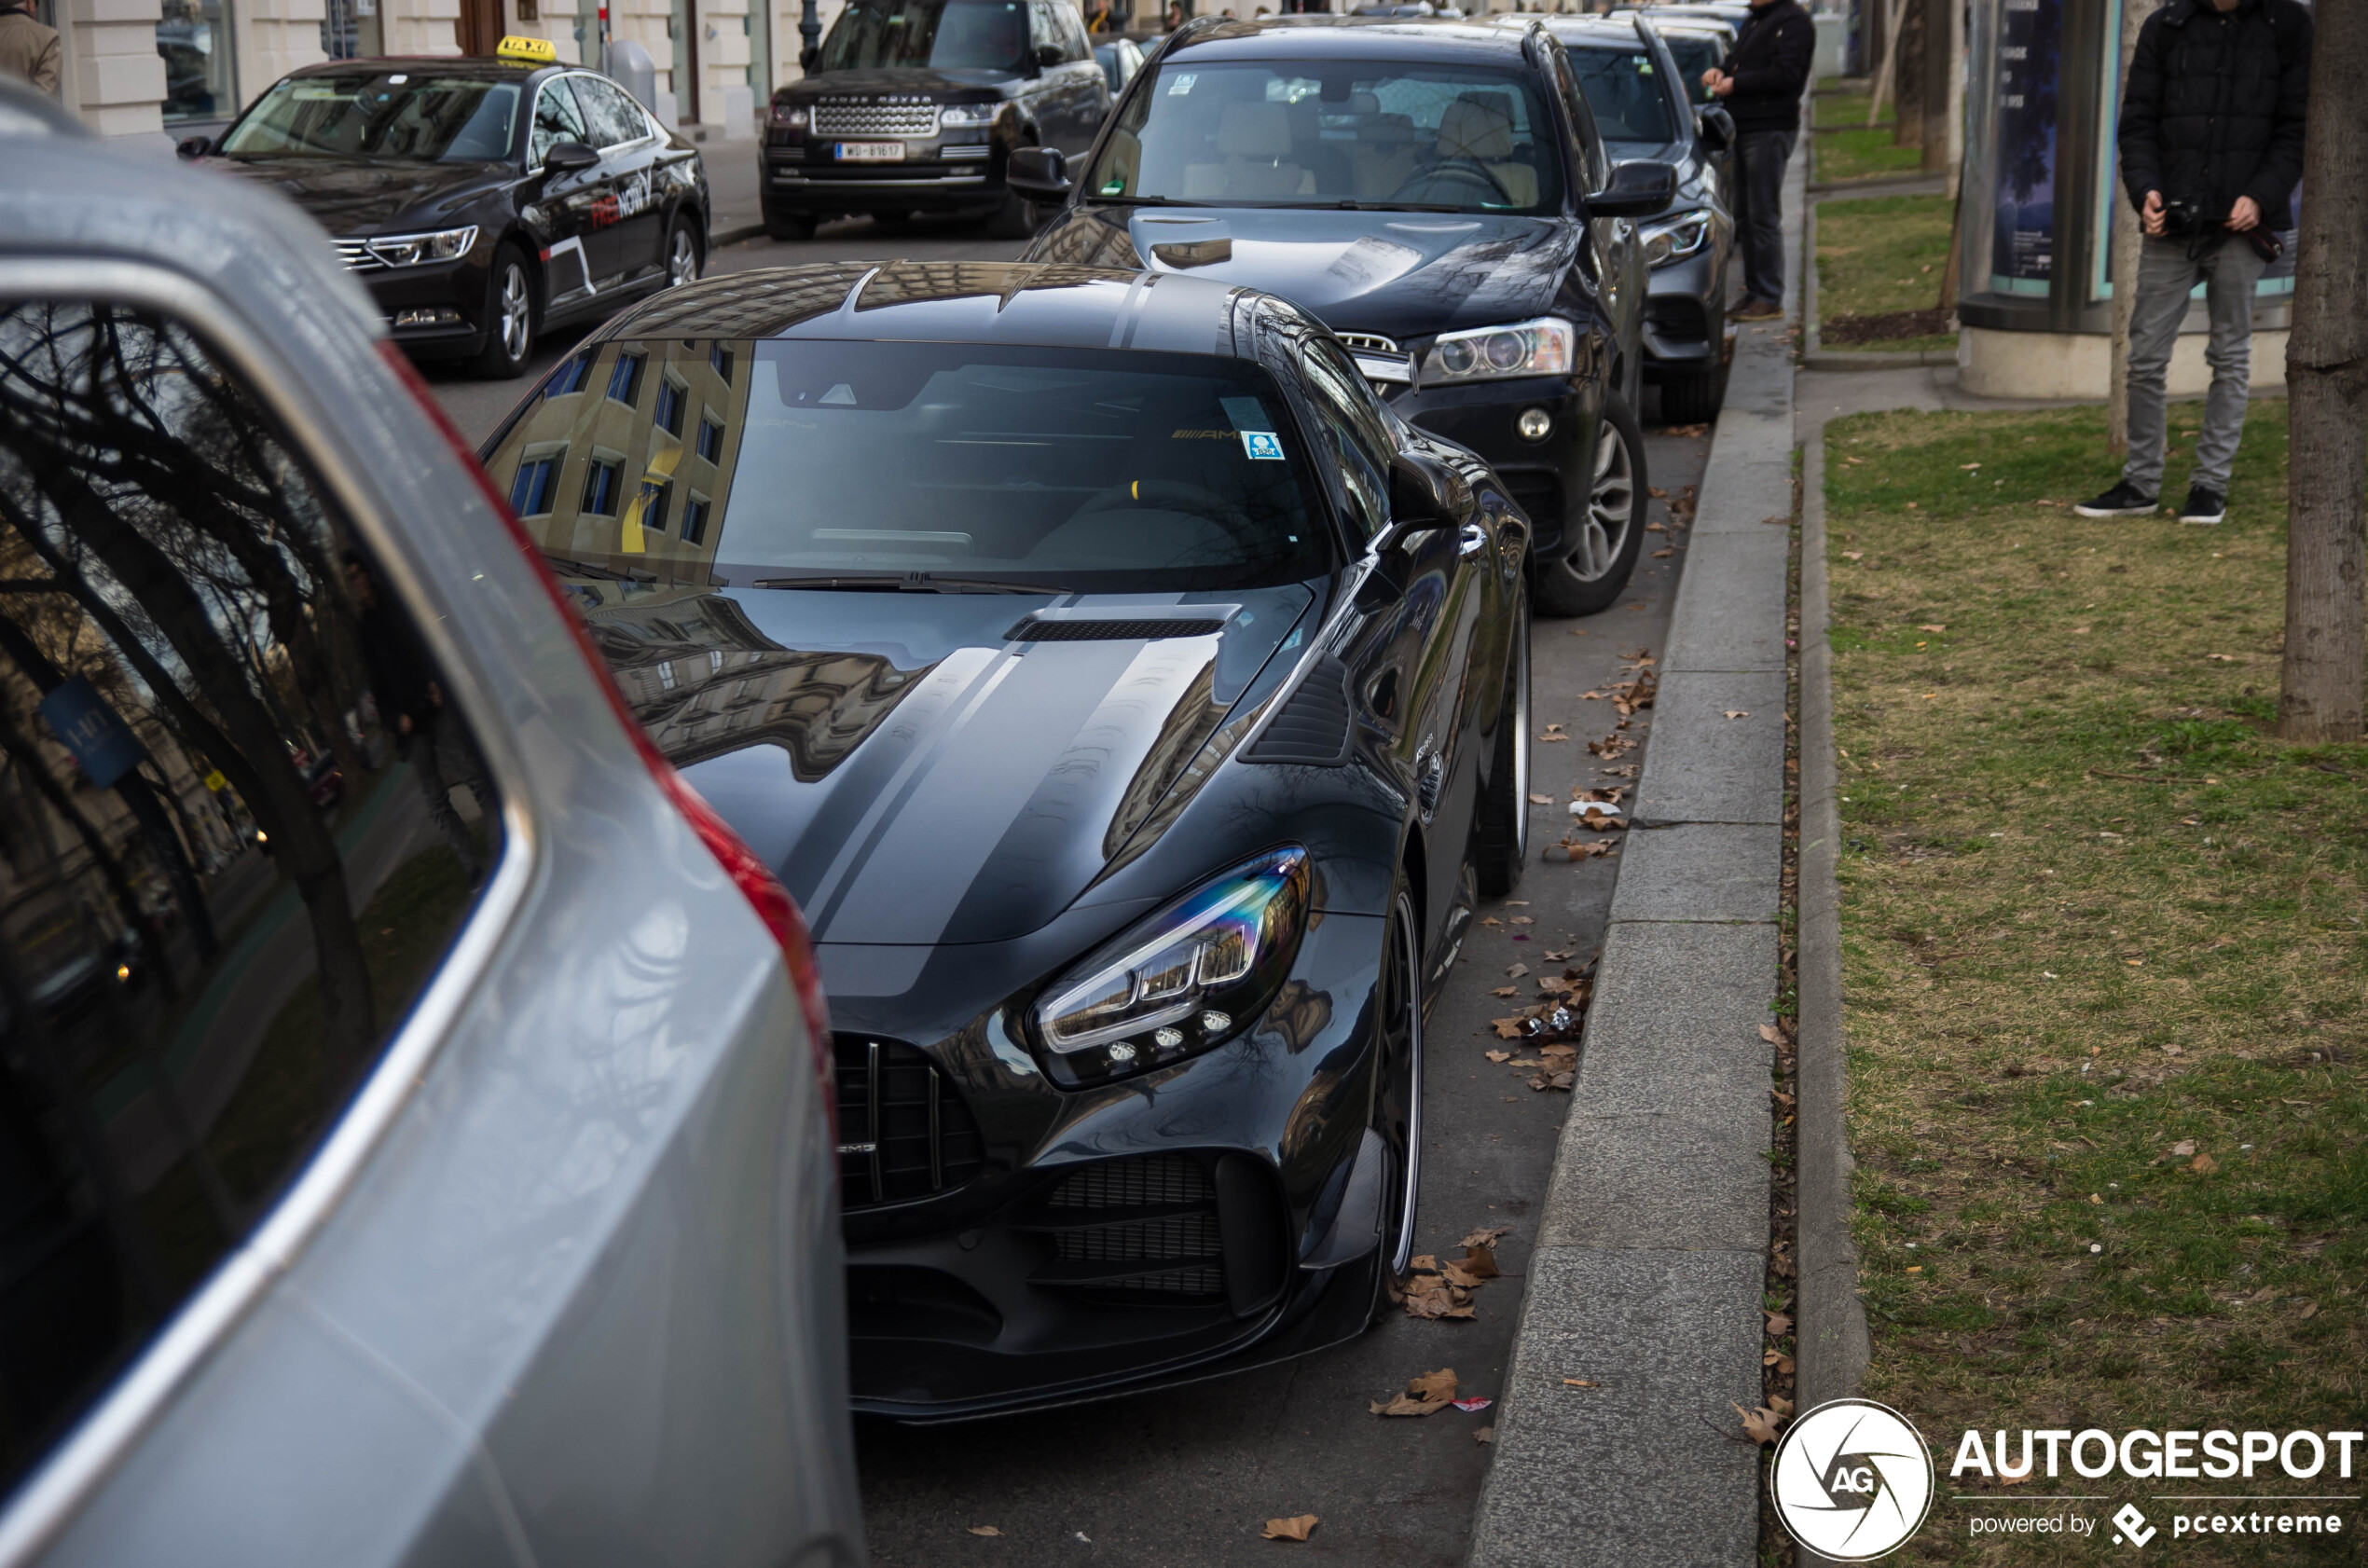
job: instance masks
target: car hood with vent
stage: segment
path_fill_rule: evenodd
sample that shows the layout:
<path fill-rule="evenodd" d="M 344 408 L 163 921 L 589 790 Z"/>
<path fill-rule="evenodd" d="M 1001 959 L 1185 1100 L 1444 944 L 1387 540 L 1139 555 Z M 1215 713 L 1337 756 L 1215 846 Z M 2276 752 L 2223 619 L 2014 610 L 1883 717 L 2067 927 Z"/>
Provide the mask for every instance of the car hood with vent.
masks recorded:
<path fill-rule="evenodd" d="M 1309 646 L 1315 593 L 1301 585 L 1202 594 L 1057 596 L 787 590 L 640 589 L 617 601 L 595 585 L 572 583 L 595 638 L 640 722 L 686 777 L 784 881 L 821 942 L 922 944 L 1005 941 L 1040 929 L 1120 859 L 1136 856 L 1209 776 L 1191 765 L 1252 688 L 1267 694 Z"/>

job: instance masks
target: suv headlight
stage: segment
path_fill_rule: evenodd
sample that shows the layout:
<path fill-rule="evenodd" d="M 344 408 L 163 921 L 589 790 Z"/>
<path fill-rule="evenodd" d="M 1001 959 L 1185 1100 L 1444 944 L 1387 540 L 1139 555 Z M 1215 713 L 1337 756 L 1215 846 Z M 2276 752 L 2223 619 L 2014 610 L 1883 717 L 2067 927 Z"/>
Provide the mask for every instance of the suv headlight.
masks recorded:
<path fill-rule="evenodd" d="M 1248 1026 L 1287 973 L 1306 922 L 1309 877 L 1307 851 L 1292 846 L 1268 852 L 1180 898 L 1081 961 L 1044 991 L 1032 1010 L 1036 1030 L 1065 1086 L 1089 1085 L 1129 1076 L 1209 1050 Z"/>
<path fill-rule="evenodd" d="M 1576 361 L 1576 331 L 1571 323 L 1549 317 L 1519 323 L 1446 333 L 1437 338 L 1424 360 L 1421 378 L 1425 384 L 1572 373 Z"/>
<path fill-rule="evenodd" d="M 1714 215 L 1707 210 L 1697 210 L 1671 218 L 1657 220 L 1644 227 L 1644 255 L 1648 268 L 1657 268 L 1699 252 L 1706 242 Z"/>
<path fill-rule="evenodd" d="M 476 225 L 439 232 L 371 238 L 365 241 L 370 253 L 387 267 L 398 268 L 457 258 L 471 250 L 479 232 Z"/>
<path fill-rule="evenodd" d="M 776 104 L 772 108 L 770 114 L 770 123 L 778 127 L 797 129 L 805 127 L 809 122 L 809 111 L 805 108 Z"/>
<path fill-rule="evenodd" d="M 940 125 L 946 129 L 975 129 L 991 125 L 1001 106 L 997 103 L 975 104 L 955 104 L 943 106 L 939 112 Z"/>

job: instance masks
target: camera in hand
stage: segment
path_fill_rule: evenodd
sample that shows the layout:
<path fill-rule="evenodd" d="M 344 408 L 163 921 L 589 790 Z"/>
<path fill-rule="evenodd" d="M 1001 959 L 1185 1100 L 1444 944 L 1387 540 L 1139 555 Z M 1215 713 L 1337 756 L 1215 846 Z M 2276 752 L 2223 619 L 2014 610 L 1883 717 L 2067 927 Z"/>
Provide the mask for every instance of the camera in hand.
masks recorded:
<path fill-rule="evenodd" d="M 2175 238 L 2193 238 L 2216 226 L 2218 221 L 2207 216 L 2200 202 L 2190 199 L 2170 199 L 2164 202 L 2164 224 L 2166 236 Z"/>

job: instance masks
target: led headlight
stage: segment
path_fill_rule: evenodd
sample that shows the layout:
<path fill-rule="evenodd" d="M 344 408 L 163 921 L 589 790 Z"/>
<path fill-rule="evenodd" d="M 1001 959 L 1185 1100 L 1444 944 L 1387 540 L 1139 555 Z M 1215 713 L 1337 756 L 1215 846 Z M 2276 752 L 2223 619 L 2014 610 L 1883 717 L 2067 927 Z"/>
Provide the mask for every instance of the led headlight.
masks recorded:
<path fill-rule="evenodd" d="M 805 127 L 809 122 L 808 109 L 777 104 L 771 109 L 770 123 L 777 127 L 796 129 Z"/>
<path fill-rule="evenodd" d="M 1707 210 L 1695 210 L 1672 218 L 1659 220 L 1644 227 L 1644 254 L 1648 268 L 1657 268 L 1699 252 L 1706 242 L 1713 217 Z"/>
<path fill-rule="evenodd" d="M 943 106 L 939 112 L 940 125 L 945 129 L 973 129 L 984 127 L 992 123 L 1001 106 L 997 103 L 956 104 Z"/>
<path fill-rule="evenodd" d="M 439 232 L 372 238 L 365 241 L 369 252 L 385 266 L 397 268 L 454 259 L 466 254 L 472 248 L 479 232 L 476 225 Z"/>
<path fill-rule="evenodd" d="M 1305 923 L 1309 875 L 1306 850 L 1294 846 L 1268 852 L 1180 898 L 1083 960 L 1046 989 L 1033 1010 L 1036 1031 L 1051 1057 L 1055 1078 L 1068 1086 L 1095 1083 L 1160 1066 L 1212 1048 L 1249 1025 L 1287 973 Z"/>
<path fill-rule="evenodd" d="M 1576 330 L 1569 322 L 1549 317 L 1523 323 L 1465 330 L 1439 336 L 1424 361 L 1421 380 L 1428 384 L 1544 375 L 1569 375 L 1576 360 Z"/>

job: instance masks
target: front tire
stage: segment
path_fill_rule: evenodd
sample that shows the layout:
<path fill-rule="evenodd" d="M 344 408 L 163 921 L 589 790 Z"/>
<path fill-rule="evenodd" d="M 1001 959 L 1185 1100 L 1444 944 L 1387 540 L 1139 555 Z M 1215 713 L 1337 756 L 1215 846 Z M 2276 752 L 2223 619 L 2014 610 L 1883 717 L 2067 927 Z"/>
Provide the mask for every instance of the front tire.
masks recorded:
<path fill-rule="evenodd" d="M 1590 614 L 1608 609 L 1625 589 L 1641 551 L 1648 487 L 1642 433 L 1625 398 L 1609 395 L 1599 429 L 1596 458 L 1589 496 L 1576 512 L 1566 509 L 1563 535 L 1554 556 L 1540 561 L 1535 581 L 1535 601 L 1539 612 L 1557 618 Z"/>
<path fill-rule="evenodd" d="M 1516 888 L 1525 867 L 1529 830 L 1530 729 L 1531 683 L 1528 606 L 1524 595 L 1514 614 L 1513 637 L 1489 784 L 1476 805 L 1474 869 L 1480 893 L 1499 898 Z"/>
<path fill-rule="evenodd" d="M 1673 424 L 1705 423 L 1716 417 L 1723 403 L 1725 370 L 1717 369 L 1666 374 L 1660 383 L 1660 410 L 1663 422 Z"/>
<path fill-rule="evenodd" d="M 1002 205 L 989 217 L 985 231 L 990 238 L 1008 240 L 1025 240 L 1032 237 L 1040 226 L 1043 217 L 1036 204 L 1008 189 Z"/>
<path fill-rule="evenodd" d="M 679 288 L 697 281 L 702 270 L 703 251 L 696 227 L 688 215 L 678 215 L 669 228 L 664 260 L 667 278 L 666 287 Z"/>
<path fill-rule="evenodd" d="M 1393 894 L 1377 985 L 1374 1095 L 1368 1125 L 1381 1137 L 1389 1156 L 1382 1209 L 1383 1230 L 1375 1265 L 1374 1300 L 1369 1322 L 1377 1321 L 1389 1309 L 1388 1282 L 1403 1275 L 1411 1259 L 1419 1193 L 1422 1092 L 1421 928 L 1410 890 L 1401 883 Z"/>
<path fill-rule="evenodd" d="M 483 378 L 508 379 L 522 376 L 532 354 L 536 334 L 533 282 L 522 252 L 506 241 L 496 251 L 489 284 L 485 342 L 471 367 Z"/>

